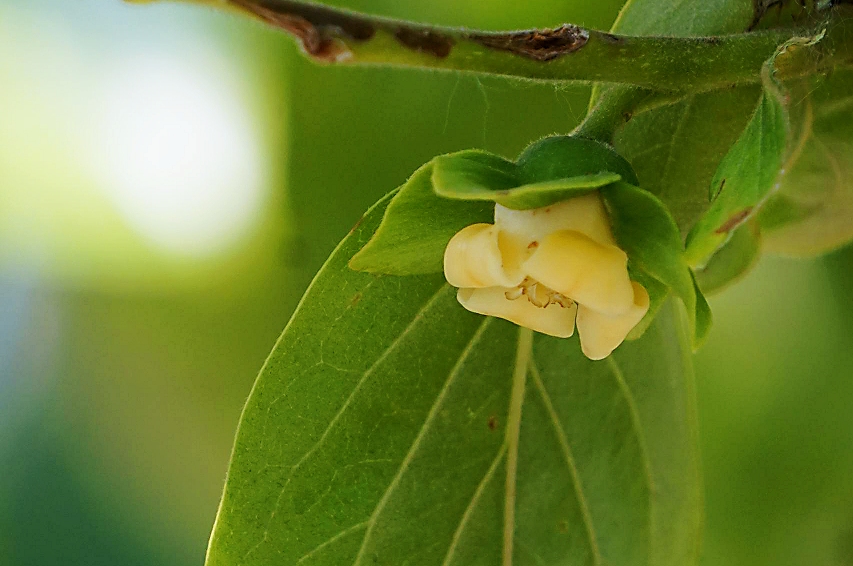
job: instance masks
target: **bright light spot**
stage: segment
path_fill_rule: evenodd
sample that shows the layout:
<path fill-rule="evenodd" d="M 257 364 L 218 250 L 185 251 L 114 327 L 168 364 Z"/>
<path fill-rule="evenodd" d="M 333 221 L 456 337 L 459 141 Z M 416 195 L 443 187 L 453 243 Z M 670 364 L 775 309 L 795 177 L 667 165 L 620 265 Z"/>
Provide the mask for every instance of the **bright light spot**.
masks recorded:
<path fill-rule="evenodd" d="M 261 154 L 261 142 L 231 76 L 201 61 L 147 54 L 121 59 L 121 70 L 107 76 L 100 96 L 94 96 L 92 133 L 94 154 L 91 161 L 97 178 L 129 225 L 154 244 L 167 250 L 187 255 L 202 256 L 217 252 L 245 236 L 259 216 L 264 196 L 266 167 Z"/>

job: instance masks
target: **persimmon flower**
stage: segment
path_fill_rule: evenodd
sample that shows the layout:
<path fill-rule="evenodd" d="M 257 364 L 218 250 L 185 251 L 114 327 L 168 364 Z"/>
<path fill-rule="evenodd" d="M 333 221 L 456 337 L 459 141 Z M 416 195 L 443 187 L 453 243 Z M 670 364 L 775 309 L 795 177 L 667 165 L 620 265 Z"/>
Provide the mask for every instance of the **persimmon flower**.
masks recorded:
<path fill-rule="evenodd" d="M 457 297 L 462 306 L 473 312 L 502 318 L 544 334 L 564 338 L 572 335 L 577 324 L 583 353 L 590 359 L 599 360 L 608 356 L 626 337 L 649 310 L 649 295 L 639 283 L 630 280 L 627 268 L 627 255 L 616 245 L 605 209 L 598 193 L 591 193 L 553 205 L 533 210 L 514 210 L 495 205 L 495 224 L 475 224 L 462 229 L 449 242 L 444 255 L 444 271 L 447 281 L 458 289 Z"/>

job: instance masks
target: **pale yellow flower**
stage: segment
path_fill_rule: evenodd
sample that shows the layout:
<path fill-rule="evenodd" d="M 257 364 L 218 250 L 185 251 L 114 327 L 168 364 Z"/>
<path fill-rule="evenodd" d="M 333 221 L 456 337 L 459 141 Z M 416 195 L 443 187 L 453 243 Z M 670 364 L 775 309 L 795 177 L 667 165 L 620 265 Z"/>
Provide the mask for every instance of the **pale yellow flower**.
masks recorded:
<path fill-rule="evenodd" d="M 495 205 L 495 224 L 474 224 L 458 232 L 449 243 L 444 254 L 444 270 L 447 281 L 458 289 L 457 299 L 469 311 L 505 319 L 527 328 L 556 337 L 570 337 L 577 325 L 584 355 L 597 361 L 608 356 L 645 315 L 649 307 L 649 295 L 641 285 L 630 280 L 627 268 L 627 255 L 616 245 L 605 209 L 598 193 L 589 194 L 542 208 L 522 211 Z"/>

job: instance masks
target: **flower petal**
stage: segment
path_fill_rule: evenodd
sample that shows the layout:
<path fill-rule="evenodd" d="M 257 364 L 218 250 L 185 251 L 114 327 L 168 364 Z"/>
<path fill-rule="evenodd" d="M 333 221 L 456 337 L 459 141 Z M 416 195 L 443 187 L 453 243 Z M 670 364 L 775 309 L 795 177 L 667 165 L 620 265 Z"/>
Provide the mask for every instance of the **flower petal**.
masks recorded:
<path fill-rule="evenodd" d="M 610 317 L 583 305 L 578 306 L 577 325 L 583 353 L 592 360 L 599 360 L 608 356 L 616 347 L 620 345 L 627 335 L 645 315 L 649 308 L 650 299 L 648 293 L 639 283 L 631 282 L 634 294 L 633 304 L 627 313 L 620 316 Z"/>
<path fill-rule="evenodd" d="M 458 290 L 457 297 L 460 304 L 470 311 L 507 320 L 519 325 L 547 335 L 563 338 L 571 336 L 574 332 L 577 304 L 567 308 L 559 305 L 553 304 L 544 308 L 536 307 L 523 296 L 514 300 L 507 299 L 505 293 L 511 289 L 497 287 L 492 287 L 481 289 L 462 288 Z"/>
<path fill-rule="evenodd" d="M 627 255 L 615 245 L 599 243 L 579 232 L 571 230 L 562 230 L 547 236 L 523 266 L 524 271 L 533 279 L 589 308 L 609 316 L 617 316 L 625 313 L 632 307 L 634 294 L 627 270 Z"/>
<path fill-rule="evenodd" d="M 495 224 L 500 230 L 518 240 L 521 247 L 525 249 L 533 242 L 540 242 L 548 235 L 554 232 L 564 230 L 574 230 L 582 233 L 600 244 L 615 245 L 607 213 L 598 192 L 593 192 L 542 208 L 527 210 L 514 210 L 499 205 L 495 205 Z"/>
<path fill-rule="evenodd" d="M 524 275 L 519 269 L 505 269 L 498 241 L 498 232 L 494 225 L 486 224 L 474 224 L 461 230 L 449 242 L 444 254 L 444 271 L 446 279 L 451 285 L 461 288 L 481 288 L 497 286 L 506 287 L 515 287 L 524 279 Z"/>

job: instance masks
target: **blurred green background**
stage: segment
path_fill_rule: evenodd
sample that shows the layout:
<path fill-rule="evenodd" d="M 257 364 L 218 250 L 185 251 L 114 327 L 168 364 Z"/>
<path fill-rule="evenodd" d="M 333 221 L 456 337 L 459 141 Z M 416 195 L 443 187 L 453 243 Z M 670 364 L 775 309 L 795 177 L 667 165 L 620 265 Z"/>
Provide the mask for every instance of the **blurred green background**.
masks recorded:
<path fill-rule="evenodd" d="M 435 73 L 371 68 L 339 69 L 316 67 L 300 58 L 292 41 L 256 23 L 225 14 L 179 5 L 130 6 L 114 0 L 5 0 L 0 5 L 0 565 L 201 565 L 241 406 L 262 363 L 315 270 L 366 208 L 434 154 L 478 146 L 512 157 L 537 136 L 570 130 L 583 116 L 587 89 Z M 706 496 L 705 565 L 853 565 L 853 252 L 843 250 L 818 261 L 765 260 L 739 285 L 712 300 L 717 322 L 708 345 L 696 357 Z M 619 1 L 452 1 L 353 0 L 334 2 L 356 9 L 436 23 L 498 29 L 551 26 L 567 21 L 607 29 L 618 11 Z"/>

